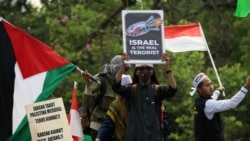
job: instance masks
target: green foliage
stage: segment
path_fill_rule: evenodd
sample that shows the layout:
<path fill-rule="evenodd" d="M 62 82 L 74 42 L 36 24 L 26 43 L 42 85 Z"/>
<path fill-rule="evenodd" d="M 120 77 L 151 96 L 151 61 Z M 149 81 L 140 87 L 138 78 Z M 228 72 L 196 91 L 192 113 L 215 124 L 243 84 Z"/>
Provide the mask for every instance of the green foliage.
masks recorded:
<path fill-rule="evenodd" d="M 19 5 L 11 6 L 9 1 L 4 0 L 0 2 L 0 16 L 52 47 L 56 52 L 84 70 L 88 70 L 93 75 L 97 73 L 101 70 L 103 64 L 108 63 L 114 55 L 122 53 L 122 33 L 121 10 L 127 9 L 134 10 L 163 9 L 164 13 L 164 24 L 169 25 L 184 24 L 192 22 L 200 22 L 219 75 L 222 85 L 226 88 L 225 97 L 221 96 L 221 99 L 231 98 L 239 89 L 244 82 L 246 76 L 250 73 L 249 69 L 250 63 L 249 45 L 250 41 L 249 26 L 250 18 L 237 18 L 232 15 L 235 9 L 235 0 L 184 0 L 180 1 L 174 0 L 143 0 L 143 3 L 137 3 L 134 5 L 123 5 L 122 0 L 116 0 L 108 1 L 102 0 L 68 1 L 64 0 L 52 1 L 42 0 L 43 4 L 42 9 L 34 9 L 29 6 L 26 12 L 21 12 Z M 178 91 L 175 97 L 168 99 L 163 102 L 169 114 L 170 119 L 171 141 L 194 141 L 193 115 L 194 100 L 197 95 L 191 97 L 189 93 L 191 89 L 193 77 L 200 72 L 205 72 L 213 81 L 215 88 L 219 86 L 218 80 L 213 67 L 209 56 L 207 52 L 196 52 L 172 53 L 167 51 L 171 58 L 171 68 L 176 79 L 178 87 Z M 248 131 L 250 130 L 249 109 L 250 105 L 248 103 L 250 97 L 247 96 L 243 102 L 236 108 L 222 113 L 225 136 L 227 141 L 241 141 L 249 138 Z M 69 110 L 73 85 L 73 81 L 78 81 L 78 89 L 77 93 L 80 104 L 85 85 L 85 82 L 80 73 L 75 71 L 56 89 L 51 98 L 58 97 L 63 97 L 66 110 Z M 166 75 L 162 65 L 154 65 L 161 85 L 166 83 Z"/>
<path fill-rule="evenodd" d="M 244 123 L 236 118 L 235 116 L 227 116 L 229 117 L 225 117 L 223 121 L 224 121 L 224 123 L 225 127 L 224 125 L 225 138 L 226 138 L 230 141 L 241 141 L 246 139 L 246 136 L 243 136 L 245 135 L 241 133 L 243 132 L 238 129 L 243 129 L 244 131 L 243 126 L 244 128 Z M 241 134 L 241 136 L 238 136 L 238 134 Z M 236 135 L 237 137 L 236 139 L 235 137 Z M 234 137 L 233 139 L 230 138 Z M 229 125 L 231 126 L 228 126 Z"/>
<path fill-rule="evenodd" d="M 164 105 L 166 106 L 170 116 L 170 129 L 172 132 L 170 136 L 170 140 L 182 141 L 185 140 L 192 140 L 194 135 L 193 134 L 193 123 L 194 103 L 194 99 L 188 94 L 191 90 L 192 84 L 192 80 L 195 75 L 202 71 L 204 63 L 204 52 L 188 52 L 184 53 L 170 53 L 171 58 L 175 58 L 174 59 L 171 63 L 171 67 L 175 76 L 177 83 L 178 90 L 176 96 L 171 99 L 164 101 Z"/>

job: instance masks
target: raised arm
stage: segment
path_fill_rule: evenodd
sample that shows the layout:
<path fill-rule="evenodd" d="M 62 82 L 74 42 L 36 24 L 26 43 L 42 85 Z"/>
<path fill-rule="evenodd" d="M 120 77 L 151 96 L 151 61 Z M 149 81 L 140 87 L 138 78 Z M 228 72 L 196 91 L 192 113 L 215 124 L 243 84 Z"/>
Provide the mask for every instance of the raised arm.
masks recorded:
<path fill-rule="evenodd" d="M 162 56 L 162 61 L 165 61 L 165 64 L 164 65 L 165 71 L 167 75 L 168 82 L 171 87 L 175 89 L 177 88 L 177 85 L 174 77 L 172 73 L 172 71 L 170 67 L 170 61 L 171 61 L 168 55 L 169 54 L 164 53 Z"/>
<path fill-rule="evenodd" d="M 250 88 L 250 75 L 249 75 L 246 80 L 245 84 L 244 85 L 245 88 L 249 90 Z"/>
<path fill-rule="evenodd" d="M 92 76 L 86 69 L 82 74 L 83 77 L 86 82 L 86 86 L 89 87 L 91 86 L 91 79 L 90 79 Z"/>
<path fill-rule="evenodd" d="M 232 98 L 223 100 L 207 100 L 206 105 L 204 110 L 206 115 L 209 119 L 213 119 L 212 118 L 214 114 L 215 113 L 224 111 L 237 107 L 242 100 L 243 100 L 247 93 L 250 88 L 250 77 L 249 75 L 246 79 L 245 83 L 241 88 Z"/>
<path fill-rule="evenodd" d="M 122 60 L 122 64 L 117 74 L 116 75 L 115 81 L 116 83 L 120 83 L 122 77 L 122 73 L 123 75 L 125 73 L 126 65 L 124 62 L 125 60 L 129 60 L 129 56 L 125 53 L 123 53 L 121 58 Z"/>

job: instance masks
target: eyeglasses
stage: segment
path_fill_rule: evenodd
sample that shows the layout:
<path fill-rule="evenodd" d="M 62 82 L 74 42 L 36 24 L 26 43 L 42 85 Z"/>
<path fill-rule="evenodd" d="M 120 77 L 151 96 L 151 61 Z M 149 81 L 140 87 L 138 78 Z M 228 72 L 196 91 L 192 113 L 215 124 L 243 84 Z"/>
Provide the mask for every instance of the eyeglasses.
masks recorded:
<path fill-rule="evenodd" d="M 138 67 L 137 69 L 141 71 L 148 70 L 146 71 L 150 71 L 154 69 L 151 67 Z"/>

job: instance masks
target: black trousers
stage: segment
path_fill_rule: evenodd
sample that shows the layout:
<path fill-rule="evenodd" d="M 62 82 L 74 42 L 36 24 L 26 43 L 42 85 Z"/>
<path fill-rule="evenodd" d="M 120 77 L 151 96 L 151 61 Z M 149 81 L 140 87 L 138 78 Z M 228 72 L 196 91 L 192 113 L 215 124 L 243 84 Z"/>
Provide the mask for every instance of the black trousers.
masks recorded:
<path fill-rule="evenodd" d="M 92 139 L 92 141 L 95 141 L 96 137 L 98 133 L 99 132 L 95 130 L 90 128 L 90 135 Z M 116 140 L 113 136 L 112 134 L 108 134 L 104 140 L 101 141 L 116 141 Z"/>

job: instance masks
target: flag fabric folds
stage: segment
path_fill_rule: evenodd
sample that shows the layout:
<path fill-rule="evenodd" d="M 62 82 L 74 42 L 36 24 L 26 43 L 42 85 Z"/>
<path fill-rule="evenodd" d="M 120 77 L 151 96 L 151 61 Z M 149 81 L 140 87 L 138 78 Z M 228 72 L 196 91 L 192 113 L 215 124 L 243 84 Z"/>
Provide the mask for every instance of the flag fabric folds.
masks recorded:
<path fill-rule="evenodd" d="M 0 118 L 0 140 L 11 140 L 9 141 L 23 140 L 27 141 L 31 139 L 30 131 L 24 105 L 47 100 L 59 83 L 63 81 L 65 77 L 69 75 L 72 71 L 76 69 L 76 66 L 72 64 L 67 60 L 56 53 L 50 47 L 9 23 L 5 20 L 0 18 L 0 63 L 1 67 L 0 72 L 0 109 L 2 110 Z"/>
<path fill-rule="evenodd" d="M 199 23 L 192 23 L 190 24 L 182 25 L 166 26 L 164 27 L 165 41 L 165 49 L 172 52 L 177 52 L 196 51 L 207 51 L 207 44 L 201 27 Z"/>
<path fill-rule="evenodd" d="M 69 113 L 68 119 L 69 123 L 72 136 L 74 140 L 75 141 L 83 141 L 83 132 L 81 124 L 80 116 L 78 110 L 79 110 L 78 106 L 77 95 L 77 84 L 78 83 L 74 82 L 74 86 L 72 94 L 72 101 L 70 111 L 70 115 Z"/>
<path fill-rule="evenodd" d="M 215 71 L 216 76 L 218 80 L 218 83 L 222 86 L 217 70 L 210 51 L 208 46 L 200 23 L 190 23 L 192 24 L 180 25 L 170 26 L 166 26 L 164 27 L 165 41 L 165 49 L 172 52 L 178 52 L 197 51 L 207 51 L 214 69 Z M 225 93 L 223 93 L 223 96 L 225 96 Z"/>
<path fill-rule="evenodd" d="M 236 11 L 235 9 L 234 16 L 239 17 L 244 17 L 248 16 L 248 15 L 250 12 L 250 1 L 248 0 L 237 0 Z"/>

